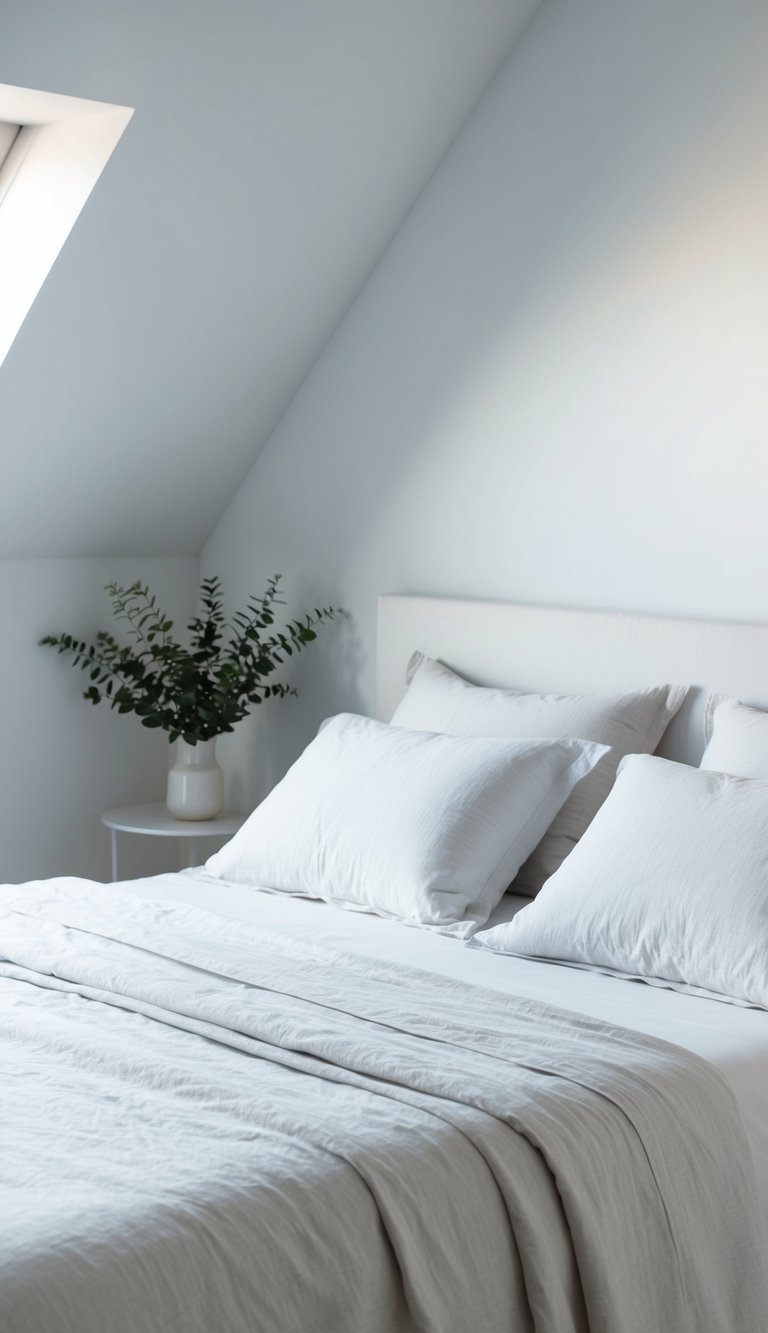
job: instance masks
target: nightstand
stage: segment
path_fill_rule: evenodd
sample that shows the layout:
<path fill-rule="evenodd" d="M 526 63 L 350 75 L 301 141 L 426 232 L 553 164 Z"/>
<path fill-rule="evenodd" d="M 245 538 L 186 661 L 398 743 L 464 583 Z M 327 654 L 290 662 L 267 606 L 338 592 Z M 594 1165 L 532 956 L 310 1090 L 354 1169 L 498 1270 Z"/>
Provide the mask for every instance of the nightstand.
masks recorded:
<path fill-rule="evenodd" d="M 187 867 L 195 864 L 195 844 L 199 839 L 212 837 L 226 839 L 238 830 L 246 818 L 245 814 L 225 812 L 213 819 L 196 821 L 178 820 L 169 814 L 164 803 L 154 803 L 110 809 L 102 813 L 101 821 L 111 832 L 112 882 L 118 881 L 118 832 L 154 837 L 170 837 L 180 839 L 180 867 Z"/>

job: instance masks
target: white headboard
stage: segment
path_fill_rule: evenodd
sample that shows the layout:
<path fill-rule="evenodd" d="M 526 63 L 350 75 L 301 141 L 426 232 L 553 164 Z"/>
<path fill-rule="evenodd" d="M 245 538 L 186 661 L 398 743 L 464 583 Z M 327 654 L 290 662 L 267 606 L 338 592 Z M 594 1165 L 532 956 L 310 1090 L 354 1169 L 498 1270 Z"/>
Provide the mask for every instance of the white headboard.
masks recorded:
<path fill-rule="evenodd" d="M 585 693 L 621 692 L 667 682 L 697 686 L 665 736 L 659 752 L 678 761 L 698 764 L 703 748 L 702 709 L 707 692 L 721 692 L 768 709 L 768 624 L 690 620 L 431 597 L 387 595 L 379 598 L 376 716 L 388 721 L 404 691 L 407 662 L 416 648 L 445 662 L 475 683 L 513 687 L 534 692 Z"/>

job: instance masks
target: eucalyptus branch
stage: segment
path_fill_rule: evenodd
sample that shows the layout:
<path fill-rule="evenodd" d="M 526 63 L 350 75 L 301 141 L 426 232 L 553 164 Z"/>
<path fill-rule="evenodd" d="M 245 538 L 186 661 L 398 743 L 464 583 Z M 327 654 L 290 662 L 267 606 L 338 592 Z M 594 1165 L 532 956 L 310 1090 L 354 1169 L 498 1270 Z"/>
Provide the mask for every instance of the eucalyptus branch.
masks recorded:
<path fill-rule="evenodd" d="M 115 618 L 127 621 L 130 626 L 129 632 L 137 641 L 146 645 L 146 653 L 153 655 L 153 644 L 158 635 L 162 636 L 163 646 L 168 642 L 168 635 L 173 626 L 173 622 L 164 616 L 158 607 L 156 599 L 147 586 L 138 581 L 126 589 L 112 581 L 106 585 L 106 591 L 110 594 Z M 148 620 L 151 624 L 145 634 L 144 627 Z"/>
<path fill-rule="evenodd" d="M 247 715 L 249 708 L 271 698 L 286 698 L 298 692 L 284 681 L 266 681 L 294 655 L 316 639 L 316 627 L 333 620 L 337 612 L 332 607 L 316 608 L 302 619 L 288 621 L 282 629 L 274 630 L 274 607 L 285 604 L 279 596 L 280 575 L 270 577 L 264 595 L 250 597 L 244 612 L 238 612 L 229 623 L 224 618 L 221 582 L 216 576 L 202 581 L 200 592 L 201 611 L 187 625 L 187 647 L 172 637 L 173 622 L 164 614 L 147 585 L 137 582 L 125 588 L 113 581 L 106 586 L 116 620 L 126 622 L 134 645 L 121 645 L 109 631 L 100 631 L 91 645 L 68 634 L 47 635 L 40 642 L 70 657 L 73 665 L 90 672 L 90 684 L 83 696 L 95 705 L 105 699 L 120 713 L 136 713 L 145 727 L 165 729 L 171 741 L 182 735 L 191 745 L 231 730 Z"/>
<path fill-rule="evenodd" d="M 129 683 L 114 665 L 115 653 L 100 654 L 95 646 L 72 640 L 70 635 L 48 635 L 40 640 L 41 645 L 57 646 L 59 654 L 69 653 L 72 658 L 72 664 L 84 670 L 91 666 L 91 680 L 97 680 L 99 673 L 103 673 L 104 679 L 110 678 L 130 688 Z M 120 653 L 125 652 L 112 640 L 115 649 Z M 97 641 L 110 636 L 98 634 Z M 92 692 L 86 691 L 84 697 L 92 698 Z"/>
<path fill-rule="evenodd" d="M 232 649 L 259 634 L 259 630 L 270 626 L 275 622 L 271 607 L 278 605 L 285 605 L 284 599 L 279 596 L 279 586 L 282 576 L 278 574 L 269 577 L 266 592 L 260 597 L 250 597 L 247 607 L 247 613 L 239 613 L 234 616 L 230 627 L 234 636 L 232 642 Z"/>

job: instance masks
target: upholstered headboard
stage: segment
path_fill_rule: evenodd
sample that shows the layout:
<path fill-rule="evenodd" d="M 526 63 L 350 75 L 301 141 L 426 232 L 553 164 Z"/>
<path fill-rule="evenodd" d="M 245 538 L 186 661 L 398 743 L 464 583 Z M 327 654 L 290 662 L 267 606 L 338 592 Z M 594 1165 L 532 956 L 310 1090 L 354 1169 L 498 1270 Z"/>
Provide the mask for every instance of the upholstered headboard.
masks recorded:
<path fill-rule="evenodd" d="M 632 690 L 666 682 L 691 685 L 696 687 L 664 738 L 659 752 L 673 759 L 698 764 L 703 749 L 702 706 L 708 691 L 724 693 L 768 709 L 768 624 L 668 618 L 431 597 L 387 595 L 379 599 L 376 716 L 387 721 L 404 692 L 407 662 L 415 648 L 442 660 L 475 683 L 510 687 L 537 692 L 602 693 Z"/>

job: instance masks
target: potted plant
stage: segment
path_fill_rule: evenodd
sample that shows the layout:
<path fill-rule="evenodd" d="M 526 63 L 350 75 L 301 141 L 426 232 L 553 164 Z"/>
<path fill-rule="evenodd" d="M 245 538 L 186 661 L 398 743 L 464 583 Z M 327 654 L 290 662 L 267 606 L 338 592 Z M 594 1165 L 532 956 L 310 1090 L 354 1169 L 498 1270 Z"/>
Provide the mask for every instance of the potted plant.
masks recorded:
<path fill-rule="evenodd" d="M 126 588 L 113 581 L 106 585 L 115 618 L 127 623 L 130 643 L 121 645 L 111 633 L 101 630 L 91 644 L 67 634 L 47 634 L 40 642 L 70 656 L 74 665 L 89 673 L 90 682 L 83 696 L 95 705 L 105 700 L 120 713 L 135 713 L 145 727 L 165 730 L 171 743 L 178 741 L 178 756 L 168 775 L 167 803 L 170 813 L 181 819 L 213 819 L 223 808 L 223 778 L 215 757 L 216 737 L 232 730 L 253 706 L 269 698 L 296 695 L 296 690 L 270 677 L 294 654 L 316 639 L 315 627 L 334 618 L 334 608 L 316 608 L 302 620 L 288 621 L 281 629 L 275 627 L 275 607 L 285 604 L 279 596 L 280 574 L 270 578 L 263 596 L 251 596 L 245 610 L 225 619 L 220 579 L 207 577 L 200 586 L 200 612 L 188 623 L 186 645 L 173 637 L 174 622 L 165 615 L 147 586 L 138 581 Z"/>

